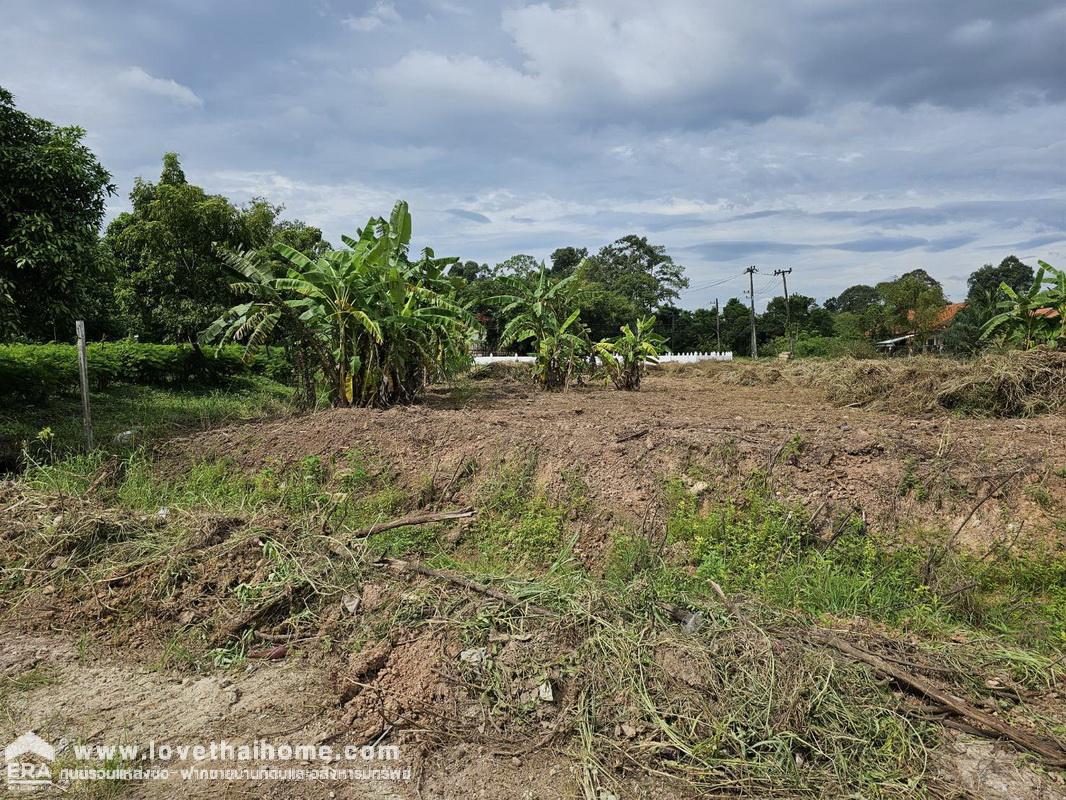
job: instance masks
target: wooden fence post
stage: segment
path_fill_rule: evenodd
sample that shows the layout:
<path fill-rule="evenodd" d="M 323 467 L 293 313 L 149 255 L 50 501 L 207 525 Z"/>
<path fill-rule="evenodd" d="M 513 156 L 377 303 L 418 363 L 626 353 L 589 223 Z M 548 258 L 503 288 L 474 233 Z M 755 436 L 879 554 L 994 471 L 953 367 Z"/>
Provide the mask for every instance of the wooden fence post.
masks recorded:
<path fill-rule="evenodd" d="M 78 343 L 78 358 L 82 401 L 84 433 L 87 451 L 93 451 L 93 437 L 91 421 L 91 412 L 89 392 L 88 371 L 86 346 L 85 325 L 84 320 L 76 320 L 76 331 Z"/>

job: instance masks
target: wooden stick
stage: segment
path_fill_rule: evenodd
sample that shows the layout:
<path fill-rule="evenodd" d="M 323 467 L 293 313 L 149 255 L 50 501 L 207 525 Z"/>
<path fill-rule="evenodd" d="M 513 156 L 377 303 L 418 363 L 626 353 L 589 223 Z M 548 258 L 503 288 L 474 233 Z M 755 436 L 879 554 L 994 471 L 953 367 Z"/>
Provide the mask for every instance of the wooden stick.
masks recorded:
<path fill-rule="evenodd" d="M 446 521 L 473 517 L 476 512 L 471 508 L 460 509 L 440 512 L 418 513 L 381 523 L 377 523 L 357 530 L 351 533 L 349 539 L 365 538 L 374 534 L 399 527 L 414 526 Z"/>
<path fill-rule="evenodd" d="M 425 576 L 446 581 L 513 606 L 525 606 L 529 611 L 542 616 L 557 616 L 556 612 L 530 603 L 510 594 L 476 582 L 460 576 L 427 567 L 417 562 L 410 562 L 399 559 L 384 559 L 384 563 L 395 572 L 411 572 Z"/>
<path fill-rule="evenodd" d="M 939 688 L 927 680 L 892 664 L 880 657 L 834 636 L 824 636 L 821 640 L 843 653 L 870 666 L 889 677 L 894 681 L 924 696 L 964 718 L 967 723 L 987 736 L 990 732 L 1008 739 L 1020 747 L 1040 755 L 1052 766 L 1066 767 L 1066 749 L 1059 742 L 1035 736 L 1007 723 L 996 717 L 975 707 L 958 697 Z"/>
<path fill-rule="evenodd" d="M 452 520 L 469 518 L 474 516 L 476 512 L 471 508 L 439 512 L 417 513 L 389 521 L 375 524 L 353 531 L 346 539 L 364 539 L 375 534 L 399 527 L 421 525 Z M 340 558 L 346 558 L 351 555 L 341 544 L 330 540 L 328 546 L 332 553 Z"/>
<path fill-rule="evenodd" d="M 93 450 L 93 436 L 91 420 L 91 410 L 89 392 L 88 372 L 85 324 L 83 320 L 76 320 L 76 329 L 80 385 L 82 398 L 83 426 L 87 452 Z"/>

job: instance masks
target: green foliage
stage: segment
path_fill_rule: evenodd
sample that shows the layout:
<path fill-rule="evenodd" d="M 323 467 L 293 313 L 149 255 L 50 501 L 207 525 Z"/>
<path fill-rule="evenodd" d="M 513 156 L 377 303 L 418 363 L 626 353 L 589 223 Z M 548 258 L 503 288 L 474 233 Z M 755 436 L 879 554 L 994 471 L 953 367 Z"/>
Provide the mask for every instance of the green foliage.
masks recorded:
<path fill-rule="evenodd" d="M 915 333 L 918 341 L 925 342 L 929 334 L 933 329 L 946 302 L 942 286 L 923 269 L 916 269 L 892 280 L 880 283 L 875 287 L 885 300 L 885 318 L 890 330 L 896 332 Z"/>
<path fill-rule="evenodd" d="M 863 284 L 859 284 L 846 288 L 838 297 L 827 299 L 824 305 L 825 309 L 832 313 L 848 313 L 860 315 L 867 311 L 872 307 L 880 306 L 884 301 L 880 292 L 874 287 Z"/>
<path fill-rule="evenodd" d="M 17 337 L 39 341 L 72 336 L 74 317 L 92 318 L 92 294 L 102 278 L 97 248 L 97 233 L 104 214 L 106 197 L 114 192 L 110 175 L 82 142 L 84 131 L 76 127 L 59 127 L 15 109 L 13 94 L 0 87 L 0 340 Z"/>
<path fill-rule="evenodd" d="M 258 198 L 239 208 L 223 196 L 208 194 L 203 188 L 188 183 L 175 153 L 165 153 L 159 182 L 151 183 L 138 178 L 130 195 L 133 210 L 120 214 L 108 227 L 103 241 L 114 260 L 116 275 L 115 297 L 128 332 L 149 341 L 189 342 L 228 307 L 234 299 L 229 287 L 232 276 L 217 248 L 261 252 L 270 241 L 287 241 L 313 252 L 323 247 L 320 231 L 297 222 L 279 222 L 280 207 Z"/>
<path fill-rule="evenodd" d="M 654 332 L 655 317 L 645 317 L 637 320 L 635 328 L 628 325 L 622 327 L 620 336 L 610 341 L 601 341 L 594 346 L 594 354 L 599 358 L 610 381 L 619 389 L 633 391 L 639 390 L 647 364 L 655 364 L 666 339 Z"/>
<path fill-rule="evenodd" d="M 264 374 L 276 379 L 284 376 L 287 367 L 281 354 L 275 349 L 261 351 L 253 361 L 244 362 L 240 348 L 230 347 L 209 355 L 185 345 L 158 345 L 122 341 L 109 343 L 90 343 L 87 347 L 90 389 L 99 389 L 118 383 L 181 388 L 220 386 L 254 373 Z M 0 398 L 37 402 L 55 395 L 77 395 L 80 389 L 76 346 L 63 344 L 31 345 L 0 345 Z"/>
<path fill-rule="evenodd" d="M 314 258 L 280 242 L 274 248 L 287 264 L 287 271 L 278 277 L 253 255 L 244 253 L 227 254 L 227 261 L 245 280 L 232 284 L 233 290 L 252 298 L 226 311 L 200 335 L 203 341 L 244 341 L 251 355 L 279 334 L 299 344 L 307 355 L 316 359 L 335 405 L 385 406 L 415 400 L 429 381 L 452 375 L 468 363 L 468 339 L 477 322 L 455 299 L 453 286 L 444 273 L 456 259 L 438 258 L 426 247 L 417 262 L 407 258 L 412 226 L 406 202 L 395 205 L 390 220 L 371 218 L 355 239 L 343 237 L 349 249 L 329 251 Z"/>
<path fill-rule="evenodd" d="M 789 296 L 787 314 L 784 296 L 773 297 L 769 302 L 766 310 L 759 318 L 757 329 L 760 337 L 768 340 L 787 335 L 786 325 L 790 323 L 792 332 L 802 332 L 812 336 L 828 337 L 833 335 L 834 331 L 833 319 L 830 313 L 818 305 L 814 298 L 798 294 L 793 294 Z"/>
<path fill-rule="evenodd" d="M 561 279 L 551 279 L 543 265 L 534 279 L 511 276 L 504 279 L 505 293 L 491 299 L 500 309 L 500 315 L 508 320 L 500 339 L 502 346 L 531 341 L 535 353 L 534 378 L 543 389 L 557 390 L 566 388 L 574 378 L 589 347 L 585 331 L 579 319 L 581 310 L 578 306 L 587 292 L 579 283 L 577 274 Z"/>
<path fill-rule="evenodd" d="M 780 606 L 816 614 L 861 615 L 879 621 L 933 631 L 959 627 L 994 630 L 1030 647 L 1054 652 L 1066 639 L 1066 581 L 1066 556 L 1060 552 L 1012 553 L 1003 548 L 990 550 L 988 556 L 974 556 L 952 550 L 938 563 L 934 576 L 926 575 L 930 549 L 939 547 L 945 534 L 931 531 L 911 545 L 887 544 L 873 537 L 856 517 L 835 520 L 832 544 L 826 545 L 811 531 L 809 518 L 802 509 L 786 506 L 756 481 L 745 493 L 716 500 L 706 508 L 677 481 L 667 487 L 671 508 L 667 530 L 670 541 L 685 543 L 698 577 L 717 581 L 727 593 L 758 594 Z"/>
<path fill-rule="evenodd" d="M 117 383 L 92 392 L 92 415 L 96 446 L 106 450 L 125 451 L 144 442 L 237 421 L 275 416 L 291 411 L 290 392 L 286 387 L 264 378 L 233 379 L 222 389 L 152 387 Z M 57 394 L 38 401 L 3 402 L 0 406 L 0 471 L 15 470 L 27 460 L 46 462 L 81 448 L 83 444 L 80 398 L 71 394 Z M 113 442 L 115 435 L 133 430 L 131 441 Z"/>
<path fill-rule="evenodd" d="M 684 267 L 675 263 L 662 246 L 649 244 L 646 237 L 627 235 L 600 249 L 595 255 L 585 258 L 575 272 L 584 280 L 602 286 L 628 300 L 642 314 L 651 314 L 660 306 L 678 297 L 680 290 L 688 286 L 688 281 L 684 276 Z"/>
<path fill-rule="evenodd" d="M 552 251 L 550 258 L 551 263 L 550 272 L 554 277 L 565 277 L 573 273 L 588 254 L 587 248 L 563 247 Z"/>
<path fill-rule="evenodd" d="M 967 280 L 968 291 L 967 303 L 983 302 L 989 294 L 998 294 L 1001 284 L 1005 283 L 1017 292 L 1025 291 L 1032 283 L 1034 276 L 1034 270 L 1011 254 L 1003 259 L 999 265 L 986 264 L 972 273 Z"/>
<path fill-rule="evenodd" d="M 842 336 L 821 336 L 803 331 L 795 338 L 793 354 L 796 358 L 822 357 L 833 358 L 849 357 L 856 358 L 872 358 L 877 355 L 875 346 L 867 339 Z M 770 342 L 766 351 L 769 356 L 789 351 L 790 342 L 786 337 L 782 336 Z"/>
<path fill-rule="evenodd" d="M 999 291 L 1000 300 L 997 305 L 999 313 L 989 319 L 982 329 L 981 339 L 986 339 L 998 332 L 1007 342 L 1020 345 L 1025 350 L 1044 344 L 1058 345 L 1066 340 L 1066 271 L 1061 271 L 1040 260 L 1040 265 L 1028 289 L 1019 292 L 1006 283 L 1001 283 Z"/>

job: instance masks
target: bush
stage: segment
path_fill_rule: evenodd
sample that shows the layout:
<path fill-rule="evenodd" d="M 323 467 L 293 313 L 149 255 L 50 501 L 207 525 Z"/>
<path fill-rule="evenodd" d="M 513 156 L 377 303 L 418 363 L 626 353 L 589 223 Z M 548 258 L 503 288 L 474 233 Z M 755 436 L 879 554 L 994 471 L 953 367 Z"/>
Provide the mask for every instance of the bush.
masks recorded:
<path fill-rule="evenodd" d="M 88 344 L 88 354 L 90 388 L 97 389 L 118 383 L 181 388 L 221 386 L 237 378 L 257 373 L 276 379 L 282 379 L 289 368 L 283 354 L 279 349 L 264 350 L 247 363 L 242 360 L 243 348 L 232 346 L 218 351 L 198 351 L 189 346 L 149 344 L 123 341 Z M 76 345 L 48 344 L 42 345 L 14 344 L 0 346 L 0 399 L 38 402 L 51 396 L 78 394 L 79 377 Z"/>
<path fill-rule="evenodd" d="M 822 357 L 836 358 L 838 357 L 871 358 L 877 355 L 876 348 L 868 340 L 837 336 L 820 336 L 801 333 L 795 339 L 795 358 Z M 787 337 L 778 337 L 772 341 L 767 349 L 770 356 L 789 351 L 789 344 Z"/>

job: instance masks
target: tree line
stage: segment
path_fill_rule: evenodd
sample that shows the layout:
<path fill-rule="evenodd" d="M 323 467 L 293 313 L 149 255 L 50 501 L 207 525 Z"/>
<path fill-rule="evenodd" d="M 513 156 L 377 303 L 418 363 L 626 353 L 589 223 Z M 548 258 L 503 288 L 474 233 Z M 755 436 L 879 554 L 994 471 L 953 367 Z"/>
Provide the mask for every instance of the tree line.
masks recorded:
<path fill-rule="evenodd" d="M 129 195 L 130 207 L 101 230 L 107 199 L 116 193 L 110 175 L 85 145 L 81 128 L 57 126 L 16 109 L 11 93 L 0 91 L 0 340 L 38 342 L 70 339 L 73 318 L 84 318 L 94 338 L 198 345 L 212 325 L 247 297 L 250 281 L 291 280 L 294 253 L 310 262 L 328 257 L 336 270 L 343 259 L 315 226 L 282 218 L 282 208 L 261 197 L 240 205 L 188 182 L 177 154 L 165 153 L 157 181 L 137 179 Z M 579 305 L 582 334 L 591 342 L 618 336 L 624 325 L 636 332 L 642 320 L 654 317 L 663 346 L 677 352 L 723 350 L 749 355 L 752 320 L 747 298 L 731 297 L 719 308 L 682 309 L 676 303 L 689 284 L 684 267 L 645 236 L 629 234 L 594 251 L 572 245 L 556 248 L 546 263 L 520 253 L 496 265 L 448 259 L 430 276 L 425 263 L 407 256 L 405 242 L 384 261 L 394 270 L 422 263 L 418 272 L 438 295 L 469 316 L 475 347 L 488 351 L 531 351 L 540 341 L 515 324 L 524 298 L 535 304 L 536 293 L 566 280 L 567 301 Z M 773 297 L 754 321 L 761 354 L 780 351 L 793 341 L 798 355 L 871 354 L 873 341 L 908 331 L 920 342 L 938 326 L 947 301 L 942 285 L 921 268 L 889 280 L 852 286 L 821 304 L 803 293 Z M 966 305 L 943 335 L 948 351 L 969 355 L 988 345 L 987 325 L 1004 314 L 1021 321 L 1021 327 L 1001 318 L 998 332 L 1036 340 L 1044 329 L 1025 323 L 1021 310 L 1055 296 L 1034 291 L 1034 270 L 1011 255 L 997 265 L 987 264 L 970 274 Z M 347 245 L 352 251 L 369 229 L 381 236 L 389 221 L 374 217 Z M 352 367 L 345 352 L 334 378 L 343 383 L 367 366 Z"/>

